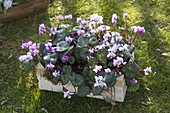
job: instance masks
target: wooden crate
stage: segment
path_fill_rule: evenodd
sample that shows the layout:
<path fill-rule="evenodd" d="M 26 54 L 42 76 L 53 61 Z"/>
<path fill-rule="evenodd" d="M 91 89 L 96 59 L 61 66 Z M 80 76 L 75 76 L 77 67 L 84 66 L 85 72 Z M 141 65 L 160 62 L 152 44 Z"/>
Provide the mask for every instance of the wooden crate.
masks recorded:
<path fill-rule="evenodd" d="M 50 0 L 32 0 L 32 2 L 30 2 L 16 6 L 8 9 L 6 13 L 0 12 L 0 23 L 8 22 L 13 21 L 19 19 L 20 19 L 33 15 L 46 11 L 50 2 Z"/>
<path fill-rule="evenodd" d="M 118 78 L 116 83 L 114 87 L 110 88 L 106 91 L 104 91 L 100 94 L 102 95 L 94 96 L 92 93 L 88 95 L 86 96 L 88 97 L 102 99 L 106 100 L 107 102 L 111 102 L 112 100 L 112 102 L 116 101 L 119 102 L 123 102 L 124 100 L 127 88 L 124 78 L 124 76 L 122 76 Z M 44 90 L 52 91 L 57 92 L 63 92 L 63 87 L 61 83 L 59 83 L 56 85 L 53 84 L 45 78 L 43 77 L 42 76 L 45 71 L 45 70 L 41 63 L 39 63 L 37 67 L 37 74 L 39 89 Z M 75 89 L 76 89 L 77 92 L 77 88 L 75 88 L 73 86 L 71 82 L 70 82 L 67 84 L 63 86 L 71 92 L 75 92 Z"/>

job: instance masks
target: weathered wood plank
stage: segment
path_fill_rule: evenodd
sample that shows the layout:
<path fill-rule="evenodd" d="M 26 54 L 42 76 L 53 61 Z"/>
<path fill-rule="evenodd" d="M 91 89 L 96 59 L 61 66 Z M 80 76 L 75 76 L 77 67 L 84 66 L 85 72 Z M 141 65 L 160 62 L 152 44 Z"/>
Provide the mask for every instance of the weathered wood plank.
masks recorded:
<path fill-rule="evenodd" d="M 8 22 L 13 21 L 15 20 L 24 18 L 30 16 L 46 11 L 50 2 L 50 0 L 34 0 L 31 2 L 27 3 L 16 6 L 9 9 L 8 10 L 6 14 L 5 12 L 5 14 L 1 12 L 0 15 L 0 23 Z"/>

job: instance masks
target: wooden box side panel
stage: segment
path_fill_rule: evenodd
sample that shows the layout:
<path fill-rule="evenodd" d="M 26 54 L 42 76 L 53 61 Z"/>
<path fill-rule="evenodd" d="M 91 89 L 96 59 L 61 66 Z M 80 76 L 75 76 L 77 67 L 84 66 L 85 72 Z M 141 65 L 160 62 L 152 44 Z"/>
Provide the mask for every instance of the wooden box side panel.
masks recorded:
<path fill-rule="evenodd" d="M 108 89 L 108 91 L 104 91 L 100 94 L 102 95 L 98 95 L 96 96 L 95 94 L 95 96 L 91 93 L 88 95 L 86 96 L 88 97 L 100 99 L 103 99 L 107 101 L 107 100 L 110 101 L 110 100 L 119 102 L 123 102 L 125 97 L 127 87 L 125 82 L 124 78 L 120 78 L 119 80 L 118 78 L 116 85 L 115 83 L 115 87 L 111 88 Z M 59 92 L 63 92 L 63 87 L 61 83 L 59 83 L 56 85 L 53 84 L 49 81 L 43 77 L 42 78 L 42 74 L 43 74 L 45 70 L 43 66 L 39 63 L 37 69 L 37 76 L 39 83 L 38 82 L 39 86 L 39 87 L 41 90 L 45 90 Z M 78 91 L 77 88 L 74 87 L 70 81 L 67 85 L 65 85 L 63 86 L 71 92 L 75 92 Z"/>

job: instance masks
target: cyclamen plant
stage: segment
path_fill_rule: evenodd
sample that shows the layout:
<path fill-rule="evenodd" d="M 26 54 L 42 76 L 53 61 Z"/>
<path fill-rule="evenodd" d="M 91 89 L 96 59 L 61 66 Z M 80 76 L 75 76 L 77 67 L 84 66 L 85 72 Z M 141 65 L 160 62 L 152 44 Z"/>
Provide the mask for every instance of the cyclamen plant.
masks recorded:
<path fill-rule="evenodd" d="M 131 87 L 138 87 L 138 82 L 135 75 L 139 72 L 139 67 L 136 62 L 134 58 L 134 53 L 135 49 L 134 42 L 136 41 L 137 37 L 143 35 L 145 31 L 144 27 L 136 26 L 132 26 L 130 31 L 126 24 L 126 30 L 117 29 L 116 24 L 118 20 L 118 16 L 115 14 L 112 15 L 112 27 L 103 24 L 103 17 L 96 14 L 90 15 L 90 20 L 84 20 L 80 18 L 77 18 L 77 22 L 78 26 L 72 26 L 68 24 L 62 24 L 55 27 L 50 28 L 45 26 L 46 25 L 40 23 L 38 35 L 44 35 L 50 33 L 50 41 L 44 44 L 33 43 L 30 41 L 27 43 L 23 43 L 21 47 L 24 49 L 26 48 L 30 51 L 25 55 L 20 56 L 19 60 L 29 67 L 41 62 L 47 70 L 43 76 L 55 84 L 62 83 L 64 92 L 64 98 L 68 97 L 69 99 L 75 93 L 81 96 L 85 96 L 92 92 L 94 96 L 95 95 L 99 95 L 104 90 L 106 90 L 110 87 L 114 87 L 117 79 L 116 78 L 122 75 L 125 75 L 125 79 L 131 83 Z M 79 87 L 77 92 L 70 92 L 64 87 L 70 80 L 74 87 Z M 57 18 L 59 23 L 73 19 L 71 14 L 65 16 L 59 15 Z M 146 76 L 147 75 L 152 72 L 151 67 L 147 67 L 147 68 L 143 70 Z M 127 20 L 129 14 L 125 13 L 123 16 L 124 20 Z M 134 90 L 134 88 L 131 89 Z"/>

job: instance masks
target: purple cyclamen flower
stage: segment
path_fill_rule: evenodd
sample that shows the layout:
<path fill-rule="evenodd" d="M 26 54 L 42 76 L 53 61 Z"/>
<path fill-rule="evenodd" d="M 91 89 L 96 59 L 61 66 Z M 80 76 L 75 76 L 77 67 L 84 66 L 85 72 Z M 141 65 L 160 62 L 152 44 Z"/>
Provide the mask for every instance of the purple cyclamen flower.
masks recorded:
<path fill-rule="evenodd" d="M 81 18 L 77 18 L 77 23 L 79 23 L 83 20 Z"/>
<path fill-rule="evenodd" d="M 40 45 L 40 44 L 35 43 L 33 44 L 30 46 L 29 45 L 29 50 L 32 51 L 36 49 L 39 49 Z"/>
<path fill-rule="evenodd" d="M 7 9 L 11 8 L 13 3 L 13 0 L 4 0 L 3 6 Z"/>
<path fill-rule="evenodd" d="M 117 52 L 118 49 L 120 45 L 119 44 L 115 44 L 110 48 L 108 50 L 109 52 L 113 52 L 113 53 Z"/>
<path fill-rule="evenodd" d="M 55 77 L 57 77 L 61 75 L 60 72 L 61 71 L 56 71 L 56 70 L 51 74 Z"/>
<path fill-rule="evenodd" d="M 92 70 L 96 73 L 98 73 L 100 70 L 101 72 L 102 66 L 98 65 L 100 66 L 96 65 L 95 64 L 95 68 Z"/>
<path fill-rule="evenodd" d="M 103 77 L 101 76 L 95 76 L 95 80 L 96 84 L 95 82 L 94 87 L 102 87 L 102 88 L 106 86 L 106 85 L 103 81 Z"/>
<path fill-rule="evenodd" d="M 81 28 L 87 26 L 88 24 L 89 23 L 85 20 L 81 20 L 80 25 Z"/>
<path fill-rule="evenodd" d="M 136 79 L 132 79 L 131 81 L 130 79 L 131 84 L 133 84 L 133 85 L 137 83 L 138 81 Z"/>
<path fill-rule="evenodd" d="M 83 30 L 78 30 L 77 32 L 78 36 L 80 36 L 84 34 L 86 32 Z"/>
<path fill-rule="evenodd" d="M 39 27 L 39 35 L 42 35 L 46 32 L 46 28 L 44 24 L 40 24 Z"/>
<path fill-rule="evenodd" d="M 71 97 L 74 93 L 72 93 L 68 91 L 64 92 L 66 91 L 62 92 L 64 93 L 64 98 L 68 97 L 66 98 L 70 99 Z"/>
<path fill-rule="evenodd" d="M 60 51 L 60 47 L 58 46 L 54 47 L 52 47 L 51 51 L 52 53 L 56 53 L 56 52 Z"/>
<path fill-rule="evenodd" d="M 111 71 L 111 69 L 109 68 L 105 69 L 104 68 L 105 73 L 110 73 Z"/>
<path fill-rule="evenodd" d="M 145 31 L 144 27 L 140 27 L 138 30 L 138 32 L 137 32 L 139 36 L 143 35 L 145 32 Z"/>
<path fill-rule="evenodd" d="M 124 12 L 123 17 L 125 20 L 128 16 L 128 14 L 126 13 L 125 14 Z"/>
<path fill-rule="evenodd" d="M 128 44 L 124 44 L 126 45 L 121 46 L 118 48 L 120 52 L 121 51 L 127 51 L 129 46 Z"/>
<path fill-rule="evenodd" d="M 94 14 L 90 16 L 91 21 L 99 21 L 103 20 L 103 17 L 98 15 L 99 14 Z"/>
<path fill-rule="evenodd" d="M 108 38 L 112 36 L 108 33 L 106 33 L 103 37 L 105 41 L 108 41 Z"/>
<path fill-rule="evenodd" d="M 99 26 L 99 27 L 95 30 L 99 33 L 104 31 L 103 27 Z"/>
<path fill-rule="evenodd" d="M 63 62 L 68 62 L 69 58 L 69 56 L 63 56 L 62 59 Z"/>
<path fill-rule="evenodd" d="M 117 17 L 118 18 L 116 14 L 113 14 L 112 17 L 112 24 L 114 24 L 115 25 L 117 21 Z"/>
<path fill-rule="evenodd" d="M 69 37 L 65 37 L 65 41 L 68 43 L 71 43 L 73 41 L 73 37 L 72 39 L 69 35 Z"/>
<path fill-rule="evenodd" d="M 52 47 L 52 43 L 48 42 L 49 43 L 45 44 L 46 48 L 46 50 L 51 51 Z"/>
<path fill-rule="evenodd" d="M 122 36 L 115 36 L 117 42 L 120 42 L 122 40 Z"/>
<path fill-rule="evenodd" d="M 22 49 L 28 48 L 29 47 L 27 43 L 23 43 L 21 46 Z"/>
<path fill-rule="evenodd" d="M 57 27 L 52 27 L 51 30 L 50 30 L 53 35 L 55 35 L 57 32 Z"/>
<path fill-rule="evenodd" d="M 133 32 L 137 33 L 139 28 L 139 26 L 132 26 L 131 29 Z"/>
<path fill-rule="evenodd" d="M 144 70 L 145 75 L 148 75 L 152 72 L 151 67 L 148 67 L 145 69 Z"/>
<path fill-rule="evenodd" d="M 31 54 L 26 54 L 28 55 L 21 55 L 19 58 L 20 61 L 22 62 L 32 60 L 33 58 Z"/>
<path fill-rule="evenodd" d="M 67 16 L 66 14 L 65 19 L 71 20 L 72 19 L 72 15 L 70 14 L 68 15 Z"/>
<path fill-rule="evenodd" d="M 36 50 L 31 51 L 31 55 L 34 56 L 38 55 L 39 51 L 40 50 L 34 49 Z"/>
<path fill-rule="evenodd" d="M 55 66 L 50 62 L 50 64 L 47 64 L 47 68 L 48 70 L 52 70 Z"/>
<path fill-rule="evenodd" d="M 118 58 L 113 60 L 113 65 L 119 67 L 120 67 L 121 64 L 124 64 L 123 58 L 121 57 L 116 57 Z"/>
<path fill-rule="evenodd" d="M 116 54 L 112 52 L 109 52 L 107 55 L 107 57 L 112 59 L 116 57 Z"/>
<path fill-rule="evenodd" d="M 61 15 L 60 15 L 56 18 L 60 21 L 64 20 L 63 19 L 63 16 Z"/>

